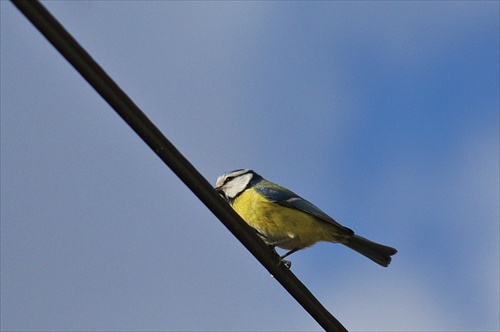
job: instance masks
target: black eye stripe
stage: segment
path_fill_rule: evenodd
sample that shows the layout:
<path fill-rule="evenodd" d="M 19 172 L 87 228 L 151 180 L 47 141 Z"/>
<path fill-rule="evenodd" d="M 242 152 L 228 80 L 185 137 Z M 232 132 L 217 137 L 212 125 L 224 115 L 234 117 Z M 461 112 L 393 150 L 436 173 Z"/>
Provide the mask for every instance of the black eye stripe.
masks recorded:
<path fill-rule="evenodd" d="M 239 173 L 235 175 L 230 175 L 225 178 L 223 184 L 224 185 L 233 180 L 236 178 L 237 178 L 250 173 L 251 174 L 256 174 L 251 170 L 246 170 L 242 169 L 240 170 L 236 170 L 229 173 Z M 242 172 L 243 171 L 245 172 Z"/>

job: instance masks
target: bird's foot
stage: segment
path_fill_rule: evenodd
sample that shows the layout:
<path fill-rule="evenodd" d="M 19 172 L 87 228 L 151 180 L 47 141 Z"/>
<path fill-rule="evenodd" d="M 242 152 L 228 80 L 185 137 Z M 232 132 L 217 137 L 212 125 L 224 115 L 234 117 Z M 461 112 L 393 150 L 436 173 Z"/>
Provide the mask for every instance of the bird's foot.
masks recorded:
<path fill-rule="evenodd" d="M 291 261 L 283 259 L 284 256 L 280 256 L 276 250 L 276 245 L 272 244 L 271 244 L 269 245 L 268 245 L 272 250 L 275 255 L 277 256 L 278 260 L 278 262 L 276 266 L 283 264 L 285 267 L 290 268 L 292 264 Z"/>
<path fill-rule="evenodd" d="M 287 268 L 290 269 L 292 264 L 291 261 L 282 259 L 280 257 L 280 262 L 278 263 L 278 267 L 281 263 L 282 264 Z"/>

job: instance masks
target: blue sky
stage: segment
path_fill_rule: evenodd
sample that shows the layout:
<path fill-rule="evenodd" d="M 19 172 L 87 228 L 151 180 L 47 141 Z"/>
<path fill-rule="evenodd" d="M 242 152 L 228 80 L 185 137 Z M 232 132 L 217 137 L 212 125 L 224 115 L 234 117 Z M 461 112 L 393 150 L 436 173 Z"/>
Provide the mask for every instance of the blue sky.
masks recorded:
<path fill-rule="evenodd" d="M 268 179 L 292 189 L 359 234 L 400 250 L 387 270 L 340 245 L 323 243 L 292 255 L 293 271 L 348 330 L 499 330 L 499 1 L 391 2 L 43 2 L 61 22 L 212 184 L 219 174 L 238 168 L 252 168 Z M 1 330 L 315 330 L 319 327 L 246 250 L 147 147 L 9 2 L 1 1 Z"/>

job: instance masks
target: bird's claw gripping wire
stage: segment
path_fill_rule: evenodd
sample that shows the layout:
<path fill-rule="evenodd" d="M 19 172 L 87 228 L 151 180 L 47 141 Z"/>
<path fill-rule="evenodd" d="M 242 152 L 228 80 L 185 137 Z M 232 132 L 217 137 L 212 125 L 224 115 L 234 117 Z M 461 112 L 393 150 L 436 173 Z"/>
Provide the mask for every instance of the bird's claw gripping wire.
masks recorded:
<path fill-rule="evenodd" d="M 292 264 L 291 261 L 282 259 L 280 257 L 280 262 L 278 263 L 278 267 L 281 263 L 282 264 L 287 268 L 290 269 Z"/>
<path fill-rule="evenodd" d="M 287 268 L 291 268 L 292 263 L 291 262 L 291 261 L 283 259 L 289 254 L 286 254 L 282 256 L 280 256 L 276 250 L 276 245 L 269 245 L 273 252 L 278 258 L 279 260 L 276 266 L 278 266 L 282 264 Z"/>
<path fill-rule="evenodd" d="M 271 242 L 269 242 L 269 238 L 264 235 L 257 230 L 256 229 L 257 234 L 267 243 L 268 247 L 272 250 L 275 255 L 279 257 L 279 260 L 276 266 L 283 264 L 286 268 L 290 269 L 292 264 L 290 260 L 285 260 L 284 258 L 298 250 L 299 249 L 293 249 L 281 256 L 276 250 L 276 248 L 278 245 L 290 240 L 288 237 L 277 241 Z"/>

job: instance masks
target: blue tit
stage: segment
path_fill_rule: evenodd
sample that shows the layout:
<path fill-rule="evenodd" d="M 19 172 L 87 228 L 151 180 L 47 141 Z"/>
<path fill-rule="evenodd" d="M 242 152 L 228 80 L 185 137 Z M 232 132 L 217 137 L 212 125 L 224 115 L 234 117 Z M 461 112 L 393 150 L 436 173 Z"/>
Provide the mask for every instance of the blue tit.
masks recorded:
<path fill-rule="evenodd" d="M 268 181 L 252 170 L 246 169 L 241 169 L 224 174 L 217 179 L 216 189 L 239 215 L 253 228 L 266 244 L 273 248 L 278 247 L 289 251 L 280 258 L 282 259 L 297 251 L 311 246 L 320 241 L 340 243 L 354 250 L 386 268 L 391 261 L 391 256 L 398 252 L 394 248 L 376 243 L 357 235 L 350 229 L 341 225 L 313 204 L 287 189 Z"/>

